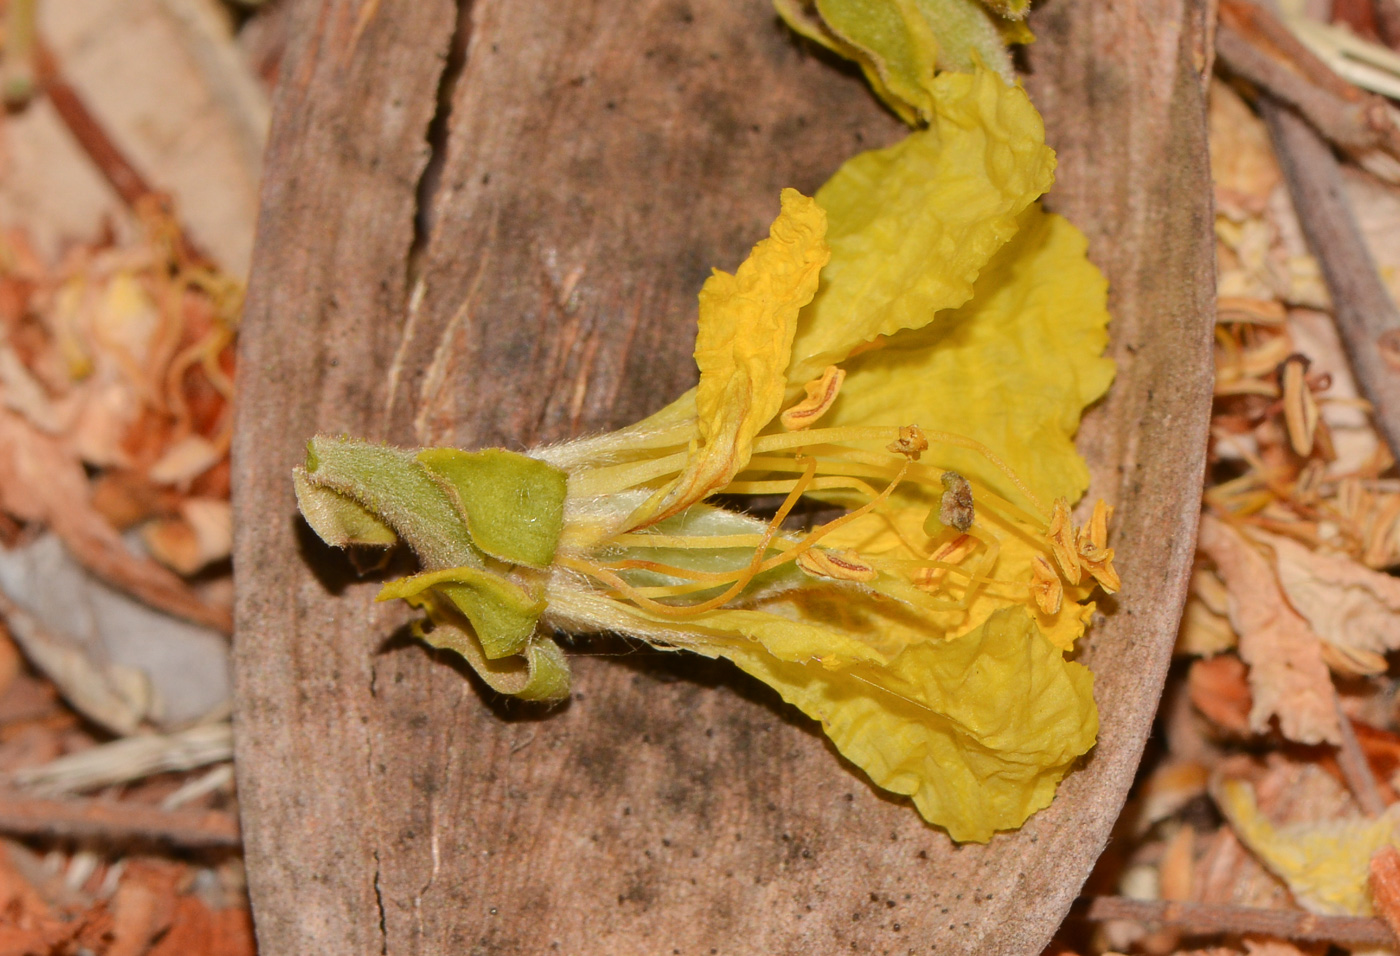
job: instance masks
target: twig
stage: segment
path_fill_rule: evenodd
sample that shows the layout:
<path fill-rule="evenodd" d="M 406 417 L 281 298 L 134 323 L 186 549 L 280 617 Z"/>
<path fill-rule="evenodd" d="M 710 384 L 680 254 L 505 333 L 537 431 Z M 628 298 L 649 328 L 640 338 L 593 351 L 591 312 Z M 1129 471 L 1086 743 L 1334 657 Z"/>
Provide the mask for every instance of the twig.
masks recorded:
<path fill-rule="evenodd" d="M 134 206 L 154 191 L 113 141 L 73 88 L 62 75 L 55 55 L 45 43 L 35 40 L 35 68 L 40 86 L 62 121 L 103 176 L 127 205 Z"/>
<path fill-rule="evenodd" d="M 1296 910 L 1274 910 L 1223 904 L 1171 901 L 1141 901 L 1118 897 L 1094 897 L 1079 899 L 1069 915 L 1090 921 L 1125 920 L 1178 928 L 1197 934 L 1230 933 L 1259 933 L 1291 940 L 1316 942 L 1357 943 L 1391 946 L 1397 941 L 1383 921 L 1376 918 L 1318 915 Z"/>
<path fill-rule="evenodd" d="M 157 773 L 190 770 L 232 759 L 232 728 L 227 722 L 197 726 L 169 735 L 136 735 L 66 755 L 39 766 L 17 770 L 8 775 L 8 780 L 19 787 L 50 795 L 82 791 L 140 779 Z"/>
<path fill-rule="evenodd" d="M 1348 83 L 1298 41 L 1283 23 L 1255 4 L 1244 0 L 1221 0 L 1221 19 L 1216 34 L 1216 52 L 1221 63 L 1232 73 L 1263 89 L 1267 94 L 1293 108 L 1330 141 L 1351 154 L 1363 154 L 1376 149 L 1393 158 L 1400 158 L 1400 132 L 1385 101 Z"/>
<path fill-rule="evenodd" d="M 1351 719 L 1342 711 L 1339 698 L 1336 702 L 1336 710 L 1341 731 L 1341 742 L 1337 749 L 1337 760 L 1348 786 L 1364 813 L 1372 817 L 1380 816 L 1386 809 L 1386 803 L 1378 785 L 1375 776 L 1358 740 Z"/>
<path fill-rule="evenodd" d="M 1221 0 L 1219 7 L 1221 27 L 1250 45 L 1282 67 L 1298 74 L 1298 80 L 1318 88 L 1333 97 L 1350 102 L 1361 102 L 1368 98 L 1363 92 L 1339 76 L 1298 38 L 1287 25 L 1264 6 L 1251 0 Z"/>
<path fill-rule="evenodd" d="M 1339 165 L 1328 146 L 1305 121 L 1267 96 L 1260 98 L 1259 108 L 1268 126 L 1307 242 L 1320 264 L 1331 297 L 1336 324 L 1363 395 L 1372 403 L 1377 426 L 1394 453 L 1400 452 L 1400 314 L 1380 278 L 1379 272 L 1356 224 L 1343 189 Z"/>
<path fill-rule="evenodd" d="M 139 213 L 143 204 L 152 202 L 169 203 L 168 197 L 153 188 L 115 143 L 75 90 L 64 78 L 56 56 L 43 40 L 36 38 L 34 42 L 34 63 L 38 85 L 70 132 L 88 157 L 126 205 Z M 179 253 L 191 262 L 208 263 L 213 261 L 190 239 L 183 227 L 179 230 Z"/>
<path fill-rule="evenodd" d="M 233 814 L 220 811 L 172 810 L 132 803 L 77 798 L 56 800 L 33 798 L 10 791 L 0 791 L 0 832 L 12 836 L 136 843 L 186 849 L 220 849 L 235 848 L 240 845 L 238 821 Z"/>

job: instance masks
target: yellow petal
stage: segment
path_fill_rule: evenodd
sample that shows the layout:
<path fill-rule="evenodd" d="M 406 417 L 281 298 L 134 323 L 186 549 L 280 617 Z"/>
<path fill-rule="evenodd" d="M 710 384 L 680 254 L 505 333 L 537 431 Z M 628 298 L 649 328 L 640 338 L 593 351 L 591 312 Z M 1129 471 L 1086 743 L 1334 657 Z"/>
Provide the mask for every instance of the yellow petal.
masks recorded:
<path fill-rule="evenodd" d="M 1075 760 L 1093 745 L 1098 727 L 1090 672 L 1079 664 L 1067 661 L 1041 634 L 1030 616 L 1018 608 L 998 613 L 978 630 L 950 642 L 927 642 L 910 646 L 885 667 L 857 665 L 835 671 L 819 662 L 785 662 L 754 645 L 726 648 L 719 653 L 779 691 L 786 700 L 820 721 L 839 750 L 883 788 L 910 796 L 926 821 L 946 828 L 954 840 L 984 842 L 996 831 L 1020 826 L 1030 814 L 1050 803 L 1057 784 Z"/>
<path fill-rule="evenodd" d="M 780 417 L 783 427 L 789 430 L 800 430 L 810 426 L 820 419 L 835 401 L 845 376 L 845 371 L 835 366 L 828 366 L 819 378 L 806 383 L 803 387 L 806 394 L 804 399 L 783 412 Z"/>
<path fill-rule="evenodd" d="M 1103 394 L 1113 377 L 1113 363 L 1101 355 L 1107 340 L 1106 282 L 1085 256 L 1085 237 L 1064 219 L 1032 207 L 1021 215 L 1021 230 L 980 274 L 973 300 L 924 329 L 894 336 L 885 348 L 861 354 L 845 363 L 848 374 L 838 399 L 823 421 L 825 426 L 917 423 L 927 431 L 934 446 L 926 458 L 1018 503 L 1026 501 L 997 468 L 973 451 L 939 444 L 932 430 L 950 431 L 980 441 L 1009 465 L 1043 503 L 1061 497 L 1076 501 L 1087 487 L 1088 471 L 1072 443 L 1083 408 Z"/>
<path fill-rule="evenodd" d="M 961 306 L 972 297 L 978 273 L 1017 230 L 1017 217 L 1053 180 L 1054 154 L 1044 143 L 1043 123 L 1022 89 L 1005 85 L 995 74 L 983 70 L 975 74 L 944 74 L 934 81 L 938 105 L 932 126 L 884 150 L 863 153 L 848 161 L 817 194 L 817 202 L 828 212 L 831 259 L 816 298 L 803 310 L 793 347 L 789 379 L 797 385 L 817 377 L 827 365 L 841 363 L 854 349 L 883 335 L 925 326 L 941 311 Z"/>
<path fill-rule="evenodd" d="M 695 392 L 699 445 L 652 520 L 674 514 L 728 483 L 749 462 L 753 437 L 776 416 L 784 401 L 791 348 L 798 311 L 810 301 L 817 288 L 818 276 L 830 253 L 825 240 L 826 216 L 816 202 L 792 189 L 782 190 L 782 211 L 771 227 L 769 238 L 759 242 L 734 276 L 717 269 L 701 290 L 699 324 L 695 354 L 701 377 Z"/>

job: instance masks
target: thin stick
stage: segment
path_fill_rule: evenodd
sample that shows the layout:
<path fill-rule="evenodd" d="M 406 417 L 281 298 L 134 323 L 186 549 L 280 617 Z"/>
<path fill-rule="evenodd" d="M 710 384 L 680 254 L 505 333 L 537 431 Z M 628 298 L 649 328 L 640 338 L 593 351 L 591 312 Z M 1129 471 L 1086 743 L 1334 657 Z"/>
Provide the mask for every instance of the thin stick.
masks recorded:
<path fill-rule="evenodd" d="M 1351 720 L 1343 711 L 1334 693 L 1337 717 L 1341 733 L 1341 742 L 1337 749 L 1337 760 L 1349 788 L 1366 816 L 1377 817 L 1385 812 L 1386 804 L 1371 767 L 1359 743 Z"/>
<path fill-rule="evenodd" d="M 1400 452 L 1400 350 L 1400 314 L 1382 282 L 1378 270 L 1356 224 L 1342 185 L 1339 164 L 1326 144 L 1307 122 L 1267 96 L 1260 98 L 1259 108 L 1267 123 L 1307 242 L 1320 264 L 1332 301 L 1336 325 L 1364 396 L 1372 403 L 1375 419 L 1393 454 Z"/>
<path fill-rule="evenodd" d="M 32 798 L 14 791 L 0 791 L 0 833 L 12 836 L 131 843 L 188 849 L 230 849 L 240 846 L 239 823 L 233 814 L 221 811 L 165 810 L 155 806 L 93 799 L 48 799 Z"/>
<path fill-rule="evenodd" d="M 97 169 L 127 206 L 134 210 L 153 197 L 168 201 L 150 185 L 108 134 L 103 126 L 64 77 L 55 54 L 40 38 L 34 41 L 34 64 L 38 85 L 70 132 Z M 195 263 L 213 263 L 212 259 L 192 241 L 183 226 L 179 230 L 178 240 L 183 257 Z"/>
<path fill-rule="evenodd" d="M 73 88 L 62 75 L 56 57 L 50 48 L 41 41 L 36 41 L 35 66 L 41 88 L 65 125 L 103 176 L 126 204 L 132 207 L 154 191 L 110 137 Z"/>
<path fill-rule="evenodd" d="M 1221 17 L 1216 36 L 1216 54 L 1221 64 L 1231 73 L 1263 89 L 1270 96 L 1292 107 L 1326 138 L 1349 153 L 1360 154 L 1376 149 L 1392 157 L 1400 157 L 1400 132 L 1384 100 L 1349 83 L 1304 46 L 1281 21 L 1258 4 L 1243 0 L 1220 0 Z"/>
<path fill-rule="evenodd" d="M 1091 921 L 1128 920 L 1160 926 L 1169 926 L 1200 934 L 1227 933 L 1259 933 L 1291 940 L 1315 942 L 1359 943 L 1393 947 L 1396 940 L 1382 920 L 1375 918 L 1318 915 L 1296 910 L 1273 910 L 1225 904 L 1172 901 L 1141 901 L 1118 897 L 1079 898 L 1071 912 L 1070 916 Z"/>

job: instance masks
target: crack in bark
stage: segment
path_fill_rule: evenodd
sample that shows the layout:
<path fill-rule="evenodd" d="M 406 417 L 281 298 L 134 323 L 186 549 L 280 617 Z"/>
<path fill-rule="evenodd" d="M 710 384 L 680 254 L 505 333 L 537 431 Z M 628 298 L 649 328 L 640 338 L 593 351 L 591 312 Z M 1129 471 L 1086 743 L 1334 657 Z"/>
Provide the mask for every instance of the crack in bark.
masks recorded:
<path fill-rule="evenodd" d="M 373 857 L 375 864 L 373 883 L 378 914 L 378 923 L 381 942 L 380 952 L 382 956 L 387 956 L 388 952 L 386 912 L 380 880 L 381 873 L 380 858 L 378 850 L 373 850 Z"/>
<path fill-rule="evenodd" d="M 419 267 L 428 246 L 434 224 L 434 207 L 446 161 L 453 100 L 458 83 L 465 69 L 472 24 L 472 0 L 455 0 L 457 17 L 437 91 L 436 110 L 424 135 L 429 148 L 429 157 L 417 184 L 413 242 L 408 253 L 408 280 L 406 286 L 411 296 L 419 278 Z"/>

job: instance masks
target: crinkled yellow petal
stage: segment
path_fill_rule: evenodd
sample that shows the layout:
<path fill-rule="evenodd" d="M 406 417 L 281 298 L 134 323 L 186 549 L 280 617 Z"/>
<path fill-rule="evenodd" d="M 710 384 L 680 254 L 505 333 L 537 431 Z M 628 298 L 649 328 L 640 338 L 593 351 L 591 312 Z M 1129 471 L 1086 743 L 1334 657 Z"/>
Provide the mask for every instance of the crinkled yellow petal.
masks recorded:
<path fill-rule="evenodd" d="M 826 366 L 841 363 L 858 346 L 905 329 L 919 329 L 971 299 L 979 272 L 1018 229 L 1017 216 L 1053 182 L 1054 154 L 1044 143 L 1043 123 L 1024 92 L 985 70 L 972 74 L 943 74 L 934 81 L 938 107 L 932 126 L 887 149 L 860 154 L 847 162 L 817 194 L 817 201 L 827 213 L 831 261 L 822 274 L 822 286 L 799 320 L 788 377 L 795 387 L 819 376 Z"/>
<path fill-rule="evenodd" d="M 1400 804 L 1392 805 L 1377 818 L 1360 817 L 1276 826 L 1259 813 L 1253 790 L 1243 781 L 1227 781 L 1220 789 L 1220 804 L 1240 840 L 1286 883 L 1300 905 L 1317 914 L 1331 915 L 1371 916 L 1373 911 L 1367 885 L 1369 860 L 1385 845 L 1400 846 Z"/>
<path fill-rule="evenodd" d="M 1034 812 L 1050 803 L 1059 780 L 1094 743 L 1098 722 L 1092 694 L 1092 674 L 1047 641 L 1024 609 L 1005 609 L 976 630 L 953 641 L 912 644 L 885 666 L 857 665 L 833 671 L 819 662 L 801 663 L 781 660 L 754 644 L 725 647 L 718 653 L 774 688 L 789 702 L 820 722 L 839 750 L 882 788 L 910 796 L 925 820 L 946 828 L 955 841 L 985 842 L 998 830 L 1017 828 Z"/>
<path fill-rule="evenodd" d="M 828 219 L 816 202 L 792 189 L 781 191 L 782 211 L 771 227 L 769 238 L 758 243 L 734 276 L 717 269 L 701 290 L 695 358 L 701 375 L 695 394 L 699 443 L 653 520 L 678 512 L 728 483 L 749 462 L 753 437 L 776 416 L 783 403 L 797 313 L 815 294 L 819 273 L 831 254 L 824 239 Z"/>
<path fill-rule="evenodd" d="M 838 398 L 824 420 L 824 426 L 916 423 L 925 429 L 934 445 L 924 459 L 953 470 L 1023 507 L 1027 502 L 1000 470 L 974 451 L 940 444 L 932 432 L 940 429 L 976 439 L 1007 463 L 1046 508 L 1058 496 L 1076 502 L 1088 485 L 1088 469 L 1072 443 L 1083 409 L 1105 392 L 1113 377 L 1114 363 L 1102 355 L 1107 339 L 1106 281 L 1085 256 L 1086 239 L 1070 222 L 1032 206 L 1020 216 L 1021 229 L 982 272 L 971 301 L 924 329 L 894 337 L 886 347 L 856 356 L 845 364 L 848 374 Z"/>

